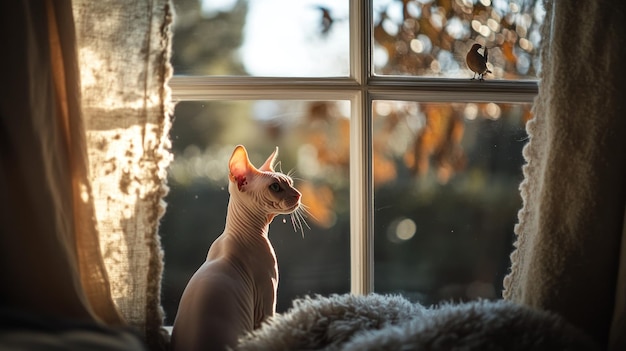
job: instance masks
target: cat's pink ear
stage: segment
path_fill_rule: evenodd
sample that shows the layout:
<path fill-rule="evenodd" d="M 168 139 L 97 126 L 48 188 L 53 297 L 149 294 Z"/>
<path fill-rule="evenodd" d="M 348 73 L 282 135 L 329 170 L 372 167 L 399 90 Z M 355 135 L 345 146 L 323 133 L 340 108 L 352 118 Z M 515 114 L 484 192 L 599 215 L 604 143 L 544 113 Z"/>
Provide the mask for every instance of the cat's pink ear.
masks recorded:
<path fill-rule="evenodd" d="M 265 162 L 259 169 L 259 170 L 263 171 L 274 172 L 274 167 L 277 159 L 278 153 L 278 147 L 276 147 L 274 151 L 268 158 Z"/>
<path fill-rule="evenodd" d="M 248 178 L 256 172 L 258 172 L 256 168 L 250 163 L 246 149 L 242 145 L 238 145 L 235 149 L 230 159 L 229 164 L 229 176 L 230 180 L 237 184 L 239 190 L 243 191 L 249 180 Z"/>

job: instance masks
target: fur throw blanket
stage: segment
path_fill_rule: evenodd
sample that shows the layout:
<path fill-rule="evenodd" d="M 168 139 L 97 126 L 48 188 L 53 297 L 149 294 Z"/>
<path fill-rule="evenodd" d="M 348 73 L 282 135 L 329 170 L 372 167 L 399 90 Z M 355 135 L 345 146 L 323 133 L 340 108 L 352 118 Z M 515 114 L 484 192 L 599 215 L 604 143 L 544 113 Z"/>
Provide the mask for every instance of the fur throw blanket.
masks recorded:
<path fill-rule="evenodd" d="M 240 340 L 237 350 L 360 350 L 507 350 L 598 350 L 593 342 L 585 335 L 556 315 L 505 301 L 479 301 L 457 304 L 448 303 L 429 308 L 410 302 L 399 296 L 385 296 L 375 294 L 360 296 L 346 294 L 295 300 L 291 309 L 283 314 L 277 315 L 259 328 Z"/>

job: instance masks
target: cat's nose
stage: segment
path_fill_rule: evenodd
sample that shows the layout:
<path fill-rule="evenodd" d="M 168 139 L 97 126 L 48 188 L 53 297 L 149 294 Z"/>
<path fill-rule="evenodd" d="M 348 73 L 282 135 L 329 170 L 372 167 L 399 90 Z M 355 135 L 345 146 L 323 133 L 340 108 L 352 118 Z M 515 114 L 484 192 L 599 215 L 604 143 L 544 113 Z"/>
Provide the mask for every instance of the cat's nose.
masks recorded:
<path fill-rule="evenodd" d="M 300 192 L 298 191 L 297 190 L 293 196 L 292 194 L 292 198 L 294 203 L 298 203 L 301 199 L 301 195 L 302 196 Z"/>

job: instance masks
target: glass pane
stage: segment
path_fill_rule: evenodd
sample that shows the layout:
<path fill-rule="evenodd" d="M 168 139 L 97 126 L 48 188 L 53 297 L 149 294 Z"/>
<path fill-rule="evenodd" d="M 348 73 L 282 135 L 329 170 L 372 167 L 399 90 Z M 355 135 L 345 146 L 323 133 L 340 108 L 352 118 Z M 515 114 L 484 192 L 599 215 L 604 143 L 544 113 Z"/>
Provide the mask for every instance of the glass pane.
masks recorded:
<path fill-rule="evenodd" d="M 348 14 L 349 0 L 270 0 L 258 1 L 236 0 L 173 0 L 176 13 L 174 28 L 172 64 L 177 75 L 218 75 L 304 77 L 349 76 L 349 33 Z"/>
<path fill-rule="evenodd" d="M 482 48 L 478 52 L 483 58 L 485 46 L 488 50 L 487 69 L 492 72 L 485 74 L 484 79 L 535 79 L 540 68 L 539 49 L 541 38 L 540 29 L 545 13 L 541 0 L 373 0 L 374 72 L 379 75 L 397 75 L 458 78 L 470 78 L 474 75 L 466 63 L 466 56 L 473 44 L 480 44 Z"/>
<path fill-rule="evenodd" d="M 307 220 L 310 229 L 305 226 L 303 232 L 294 229 L 288 216 L 278 216 L 270 226 L 270 238 L 277 256 L 280 277 L 277 308 L 280 313 L 290 307 L 292 299 L 310 294 L 348 293 L 350 288 L 349 227 L 349 156 L 350 103 L 346 101 L 213 101 L 209 102 L 182 102 L 177 104 L 171 136 L 173 143 L 174 160 L 169 171 L 170 191 L 166 198 L 168 206 L 160 227 L 166 262 L 163 283 L 163 302 L 168 324 L 172 325 L 182 292 L 193 273 L 205 260 L 209 246 L 223 232 L 228 200 L 228 161 L 236 144 L 243 144 L 247 149 L 251 160 L 258 168 L 278 145 L 280 166 L 285 173 L 293 173 L 296 187 L 303 193 L 303 202 L 309 213 Z"/>
<path fill-rule="evenodd" d="M 375 101 L 373 106 L 374 126 L 375 239 L 375 291 L 387 293 L 401 293 L 412 299 L 425 303 L 433 303 L 445 300 L 465 300 L 477 298 L 499 298 L 501 293 L 501 282 L 509 266 L 509 255 L 512 249 L 513 230 L 521 204 L 518 187 L 522 179 L 522 149 L 526 142 L 525 122 L 530 118 L 530 104 L 458 103 L 451 104 L 392 101 Z"/>

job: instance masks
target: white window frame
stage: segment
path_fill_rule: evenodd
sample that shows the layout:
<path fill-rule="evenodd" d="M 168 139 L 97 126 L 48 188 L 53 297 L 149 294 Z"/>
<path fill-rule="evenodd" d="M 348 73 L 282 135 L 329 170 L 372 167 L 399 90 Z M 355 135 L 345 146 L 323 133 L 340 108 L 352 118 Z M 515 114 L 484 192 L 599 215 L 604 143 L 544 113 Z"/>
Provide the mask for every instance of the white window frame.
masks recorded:
<path fill-rule="evenodd" d="M 351 266 L 351 293 L 356 294 L 367 294 L 374 291 L 374 269 L 373 240 L 374 196 L 372 170 L 372 104 L 374 100 L 401 100 L 421 102 L 485 102 L 508 103 L 531 103 L 537 94 L 539 83 L 535 80 L 518 80 L 514 81 L 490 80 L 480 82 L 467 79 L 450 79 L 397 76 L 375 76 L 372 72 L 372 38 L 371 33 L 372 13 L 372 1 L 350 0 L 349 8 L 350 30 L 350 75 L 346 77 L 320 78 L 263 77 L 233 76 L 229 77 L 211 76 L 175 76 L 169 81 L 174 101 L 235 100 L 349 100 L 351 104 L 350 143 L 350 244 Z"/>

